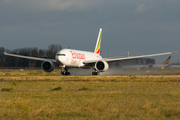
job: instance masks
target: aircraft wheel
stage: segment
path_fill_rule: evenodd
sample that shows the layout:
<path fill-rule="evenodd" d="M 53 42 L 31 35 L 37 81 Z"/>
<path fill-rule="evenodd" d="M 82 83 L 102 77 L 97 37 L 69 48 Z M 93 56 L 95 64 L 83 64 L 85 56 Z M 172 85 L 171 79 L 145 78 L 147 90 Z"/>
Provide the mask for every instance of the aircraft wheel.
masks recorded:
<path fill-rule="evenodd" d="M 98 72 L 92 72 L 92 75 L 98 75 Z"/>
<path fill-rule="evenodd" d="M 61 70 L 61 74 L 64 75 L 70 75 L 70 72 L 62 71 Z"/>
<path fill-rule="evenodd" d="M 70 72 L 65 72 L 65 75 L 70 75 Z"/>
<path fill-rule="evenodd" d="M 65 75 L 65 71 L 61 71 L 61 74 L 64 75 Z"/>

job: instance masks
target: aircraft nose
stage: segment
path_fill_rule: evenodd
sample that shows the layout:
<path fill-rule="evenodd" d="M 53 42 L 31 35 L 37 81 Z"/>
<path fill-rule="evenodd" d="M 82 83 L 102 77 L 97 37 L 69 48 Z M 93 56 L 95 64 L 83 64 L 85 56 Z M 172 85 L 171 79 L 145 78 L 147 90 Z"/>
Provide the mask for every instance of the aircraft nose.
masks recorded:
<path fill-rule="evenodd" d="M 57 64 L 61 64 L 60 59 L 61 61 L 60 56 L 60 54 L 57 54 L 55 58 L 55 59 L 57 63 Z"/>
<path fill-rule="evenodd" d="M 60 54 L 57 54 L 55 58 L 57 63 L 59 64 L 63 64 L 65 60 L 66 56 L 65 58 L 66 54 L 62 53 L 58 53 Z"/>

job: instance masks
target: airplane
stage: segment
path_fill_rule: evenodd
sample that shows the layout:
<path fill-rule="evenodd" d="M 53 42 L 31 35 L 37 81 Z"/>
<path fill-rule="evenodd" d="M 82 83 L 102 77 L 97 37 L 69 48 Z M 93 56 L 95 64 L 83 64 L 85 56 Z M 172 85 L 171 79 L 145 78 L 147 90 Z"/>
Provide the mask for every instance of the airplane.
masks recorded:
<path fill-rule="evenodd" d="M 167 59 L 161 64 L 164 65 L 169 65 L 170 59 L 171 59 L 171 55 L 169 55 Z"/>
<path fill-rule="evenodd" d="M 154 66 L 154 64 L 140 65 L 136 64 L 138 65 L 122 65 L 123 68 L 152 68 L 150 67 L 157 68 L 168 67 L 171 65 L 169 64 L 171 57 L 171 55 L 169 55 L 164 62 L 160 64 L 155 64 Z"/>
<path fill-rule="evenodd" d="M 171 55 L 169 55 L 165 61 L 161 64 L 157 64 L 156 66 L 156 64 L 152 66 L 155 67 L 162 67 L 160 68 L 169 67 L 170 66 L 169 61 L 170 63 Z"/>
<path fill-rule="evenodd" d="M 130 57 L 130 56 L 123 57 L 119 57 L 103 58 L 102 57 L 100 54 L 101 41 L 102 33 L 102 28 L 100 28 L 94 52 L 83 51 L 79 50 L 71 49 L 63 49 L 57 52 L 55 59 L 50 59 L 34 57 L 18 55 L 8 53 L 4 53 L 4 55 L 6 55 L 16 57 L 29 59 L 43 61 L 42 65 L 41 63 L 41 68 L 46 72 L 50 72 L 54 70 L 55 66 L 54 63 L 55 63 L 60 67 L 62 68 L 61 74 L 64 75 L 70 75 L 70 72 L 68 72 L 68 69 L 73 68 L 79 68 L 94 69 L 94 72 L 93 70 L 92 75 L 99 75 L 100 73 L 105 71 L 108 70 L 109 66 L 109 62 L 119 61 L 123 61 L 125 60 L 142 58 L 154 56 L 158 56 L 163 55 L 172 54 L 173 52 L 160 53 L 156 54 L 142 55 L 138 56 L 134 56 Z"/>

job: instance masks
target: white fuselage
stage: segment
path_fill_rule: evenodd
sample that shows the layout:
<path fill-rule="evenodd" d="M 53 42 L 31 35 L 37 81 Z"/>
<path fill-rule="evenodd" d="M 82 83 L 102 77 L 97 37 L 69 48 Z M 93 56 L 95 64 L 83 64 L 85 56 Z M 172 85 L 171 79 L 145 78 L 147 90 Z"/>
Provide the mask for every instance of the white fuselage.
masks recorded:
<path fill-rule="evenodd" d="M 56 58 L 57 63 L 61 65 L 61 66 L 65 65 L 63 66 L 72 67 L 84 67 L 83 61 L 84 63 L 85 59 L 86 61 L 91 60 L 99 60 L 103 58 L 98 54 L 91 52 L 82 51 L 78 50 L 68 49 L 64 49 L 60 50 L 58 53 L 57 51 Z"/>

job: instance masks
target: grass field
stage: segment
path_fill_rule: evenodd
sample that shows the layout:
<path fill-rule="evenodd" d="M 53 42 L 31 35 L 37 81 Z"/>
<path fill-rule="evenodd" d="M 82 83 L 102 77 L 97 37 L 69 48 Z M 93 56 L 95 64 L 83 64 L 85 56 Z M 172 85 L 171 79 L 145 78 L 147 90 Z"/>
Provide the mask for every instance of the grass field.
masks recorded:
<path fill-rule="evenodd" d="M 91 76 L 63 76 L 59 75 L 60 70 L 56 70 L 50 73 L 46 73 L 41 70 L 0 70 L 0 120 L 15 119 L 60 119 L 64 120 L 75 119 L 128 119 L 136 120 L 143 119 L 154 119 L 152 120 L 161 119 L 180 119 L 180 75 L 113 75 Z"/>

